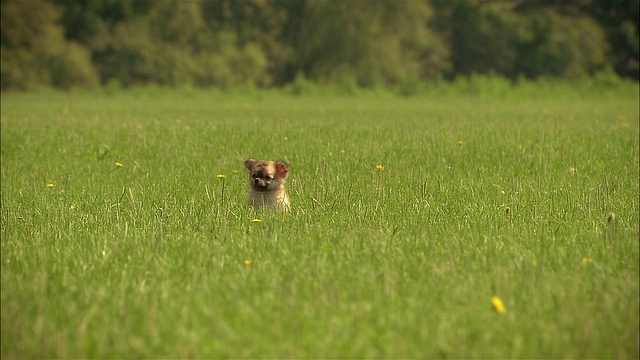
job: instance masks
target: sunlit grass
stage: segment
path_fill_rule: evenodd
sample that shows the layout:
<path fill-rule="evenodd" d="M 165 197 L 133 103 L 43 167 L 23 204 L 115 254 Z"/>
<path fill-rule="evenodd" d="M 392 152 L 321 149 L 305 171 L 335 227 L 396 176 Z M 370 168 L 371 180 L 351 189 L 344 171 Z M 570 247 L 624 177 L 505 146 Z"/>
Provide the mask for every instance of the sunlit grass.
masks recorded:
<path fill-rule="evenodd" d="M 146 94 L 133 92 L 111 96 L 70 94 L 2 95 L 2 357 L 38 357 L 256 357 L 549 358 L 638 358 L 638 94 L 615 98 L 557 101 L 553 97 L 514 101 L 469 98 L 404 98 L 378 94 L 344 98 L 326 96 L 300 97 L 263 93 L 243 97 L 203 92 Z M 290 214 L 248 211 L 246 175 L 241 163 L 248 157 L 286 160 L 292 165 L 287 187 L 293 206 Z"/>

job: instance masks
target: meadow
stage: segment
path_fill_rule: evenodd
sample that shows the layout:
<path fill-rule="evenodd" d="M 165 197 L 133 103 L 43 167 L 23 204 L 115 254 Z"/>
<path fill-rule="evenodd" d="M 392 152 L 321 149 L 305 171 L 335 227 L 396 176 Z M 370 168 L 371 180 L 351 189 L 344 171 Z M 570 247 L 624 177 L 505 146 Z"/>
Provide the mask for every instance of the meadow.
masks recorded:
<path fill-rule="evenodd" d="M 450 90 L 406 97 L 387 93 L 297 93 L 249 91 L 224 93 L 210 91 L 149 89 L 62 93 L 2 94 L 1 231 L 1 358 L 639 358 L 639 129 L 637 84 L 620 89 L 528 88 L 475 92 L 469 83 L 466 91 Z M 293 206 L 290 214 L 248 211 L 246 204 L 248 185 L 244 159 L 286 159 L 292 168 L 287 187 Z M 500 298 L 503 308 L 492 305 L 492 297 Z"/>

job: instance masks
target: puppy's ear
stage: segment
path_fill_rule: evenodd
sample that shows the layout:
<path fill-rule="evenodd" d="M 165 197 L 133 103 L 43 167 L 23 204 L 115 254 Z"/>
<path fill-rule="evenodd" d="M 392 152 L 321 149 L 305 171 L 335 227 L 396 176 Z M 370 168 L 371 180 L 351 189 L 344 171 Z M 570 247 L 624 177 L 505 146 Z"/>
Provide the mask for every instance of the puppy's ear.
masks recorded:
<path fill-rule="evenodd" d="M 251 159 L 247 159 L 244 163 L 245 167 L 251 171 L 257 162 L 257 160 L 250 158 Z"/>
<path fill-rule="evenodd" d="M 289 165 L 285 162 L 281 161 L 277 161 L 275 164 L 276 172 L 280 177 L 285 178 L 287 177 L 290 169 Z"/>

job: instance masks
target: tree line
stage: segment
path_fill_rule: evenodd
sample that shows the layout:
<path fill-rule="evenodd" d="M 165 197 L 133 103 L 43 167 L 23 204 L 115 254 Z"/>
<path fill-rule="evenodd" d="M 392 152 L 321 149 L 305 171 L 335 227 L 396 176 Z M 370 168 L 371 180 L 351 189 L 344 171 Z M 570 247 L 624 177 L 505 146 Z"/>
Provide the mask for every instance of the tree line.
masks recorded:
<path fill-rule="evenodd" d="M 47 87 L 64 89 L 112 84 L 123 87 L 151 84 L 180 87 L 225 88 L 249 84 L 263 88 L 284 86 L 300 78 L 322 84 L 330 84 L 348 81 L 360 87 L 388 86 L 409 81 L 424 83 L 474 74 L 496 74 L 513 80 L 547 78 L 576 79 L 604 71 L 615 71 L 619 76 L 639 79 L 638 0 L 590 0 L 570 1 L 538 0 L 488 1 L 475 0 L 425 1 L 208 0 L 204 1 L 85 0 L 1 0 L 1 89 L 26 90 Z"/>

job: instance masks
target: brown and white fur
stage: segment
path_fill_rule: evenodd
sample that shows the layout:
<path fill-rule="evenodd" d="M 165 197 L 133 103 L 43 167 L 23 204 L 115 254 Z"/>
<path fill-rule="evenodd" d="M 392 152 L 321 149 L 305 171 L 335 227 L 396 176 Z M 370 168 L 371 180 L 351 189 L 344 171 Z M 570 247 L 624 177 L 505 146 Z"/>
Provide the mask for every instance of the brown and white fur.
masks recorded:
<path fill-rule="evenodd" d="M 248 202 L 249 206 L 257 210 L 264 208 L 286 211 L 290 210 L 290 200 L 286 192 L 284 185 L 288 176 L 290 169 L 289 165 L 283 161 L 266 161 L 249 159 L 244 162 L 245 166 L 249 171 L 249 177 L 250 189 Z"/>

